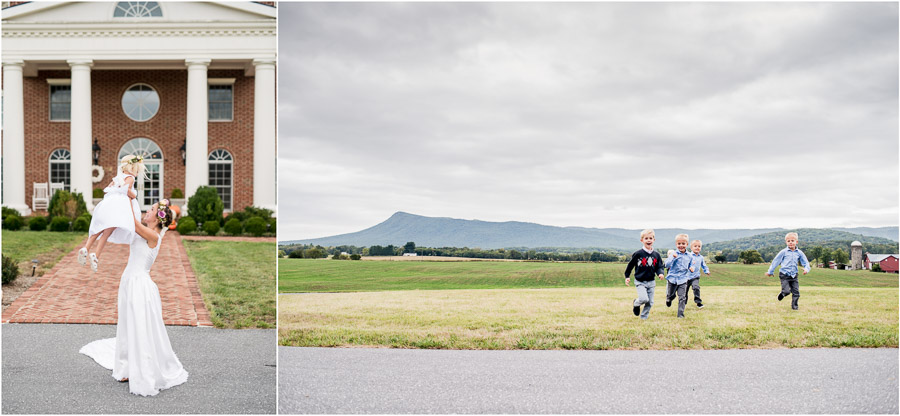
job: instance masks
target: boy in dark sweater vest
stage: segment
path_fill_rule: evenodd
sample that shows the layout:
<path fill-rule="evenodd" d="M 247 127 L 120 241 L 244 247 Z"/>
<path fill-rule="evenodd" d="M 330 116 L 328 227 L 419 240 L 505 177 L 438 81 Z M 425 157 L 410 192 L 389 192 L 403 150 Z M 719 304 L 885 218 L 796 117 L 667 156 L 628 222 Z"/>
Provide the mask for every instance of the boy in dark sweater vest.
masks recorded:
<path fill-rule="evenodd" d="M 632 257 L 625 270 L 625 284 L 628 285 L 630 281 L 630 276 L 633 269 L 635 270 L 635 286 L 637 290 L 638 297 L 633 302 L 633 313 L 643 319 L 648 319 L 650 310 L 653 304 L 654 291 L 656 285 L 655 278 L 664 279 L 663 262 L 660 254 L 653 250 L 653 245 L 655 241 L 655 232 L 651 229 L 647 229 L 641 232 L 641 240 L 643 248 L 633 253 Z M 642 313 L 641 311 L 641 305 L 645 305 Z"/>

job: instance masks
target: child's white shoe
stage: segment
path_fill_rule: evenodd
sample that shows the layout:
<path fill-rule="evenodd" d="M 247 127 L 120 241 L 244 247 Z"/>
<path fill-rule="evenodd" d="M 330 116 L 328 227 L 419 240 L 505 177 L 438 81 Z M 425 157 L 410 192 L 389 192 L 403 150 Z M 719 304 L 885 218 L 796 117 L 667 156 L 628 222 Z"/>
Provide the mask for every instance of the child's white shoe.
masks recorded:
<path fill-rule="evenodd" d="M 99 261 L 95 253 L 90 253 L 90 260 L 91 268 L 93 272 L 97 272 Z"/>
<path fill-rule="evenodd" d="M 78 258 L 77 258 L 79 265 L 84 266 L 86 265 L 86 262 L 88 253 L 86 248 L 81 248 L 78 253 Z"/>

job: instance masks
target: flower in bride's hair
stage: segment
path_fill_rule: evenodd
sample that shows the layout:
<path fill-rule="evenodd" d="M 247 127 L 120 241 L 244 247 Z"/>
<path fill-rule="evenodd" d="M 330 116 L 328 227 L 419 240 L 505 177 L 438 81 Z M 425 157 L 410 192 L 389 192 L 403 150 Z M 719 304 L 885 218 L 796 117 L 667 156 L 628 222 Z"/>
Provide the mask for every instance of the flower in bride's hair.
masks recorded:
<path fill-rule="evenodd" d="M 166 212 L 162 210 L 159 210 L 157 214 L 157 216 L 161 219 L 167 218 L 166 217 Z"/>

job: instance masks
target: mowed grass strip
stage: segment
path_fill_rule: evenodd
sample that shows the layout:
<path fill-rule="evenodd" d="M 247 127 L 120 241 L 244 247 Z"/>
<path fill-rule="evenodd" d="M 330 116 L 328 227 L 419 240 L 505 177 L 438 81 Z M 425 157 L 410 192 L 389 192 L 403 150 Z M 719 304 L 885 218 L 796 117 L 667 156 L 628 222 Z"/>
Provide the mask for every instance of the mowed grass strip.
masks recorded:
<path fill-rule="evenodd" d="M 705 349 L 835 347 L 898 347 L 898 293 L 896 289 L 801 287 L 800 311 L 791 311 L 789 298 L 779 302 L 775 299 L 779 289 L 771 287 L 710 287 L 701 289 L 706 308 L 699 310 L 690 302 L 686 310 L 686 319 L 676 319 L 677 302 L 670 308 L 665 307 L 664 286 L 659 285 L 649 320 L 643 321 L 632 314 L 631 303 L 636 294 L 634 288 L 596 288 L 415 291 L 353 293 L 313 293 L 280 295 L 279 342 L 282 346 L 427 348 L 444 349 Z"/>
<path fill-rule="evenodd" d="M 39 260 L 38 274 L 48 271 L 67 254 L 81 244 L 87 237 L 87 233 L 81 232 L 19 231 L 2 230 L 2 254 L 16 261 L 22 274 L 31 273 L 31 261 L 35 259 Z"/>
<path fill-rule="evenodd" d="M 201 292 L 212 321 L 217 328 L 274 328 L 276 324 L 275 261 L 275 243 L 263 242 L 203 241 L 192 241 L 184 240 L 184 244 L 193 269 L 197 276 Z"/>
<path fill-rule="evenodd" d="M 279 259 L 279 293 L 314 292 L 350 292 L 412 290 L 546 288 L 583 287 L 622 287 L 624 282 L 625 263 L 574 263 L 528 262 L 360 261 L 321 259 Z M 815 268 L 809 275 L 801 276 L 801 286 L 870 287 L 898 287 L 898 274 L 877 273 L 864 270 L 850 271 Z M 702 275 L 700 283 L 704 286 L 780 286 L 779 278 L 764 276 L 769 264 L 744 265 L 740 264 L 710 264 L 711 276 Z"/>

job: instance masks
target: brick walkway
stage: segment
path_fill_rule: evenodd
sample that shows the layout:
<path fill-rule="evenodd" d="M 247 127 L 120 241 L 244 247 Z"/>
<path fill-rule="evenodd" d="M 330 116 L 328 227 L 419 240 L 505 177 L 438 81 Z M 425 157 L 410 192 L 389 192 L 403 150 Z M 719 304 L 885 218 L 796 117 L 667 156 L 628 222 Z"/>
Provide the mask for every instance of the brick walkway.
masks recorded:
<path fill-rule="evenodd" d="M 77 251 L 83 244 L 69 253 L 8 307 L 2 314 L 2 323 L 66 323 L 115 324 L 117 319 L 117 302 L 119 283 L 129 255 L 128 245 L 108 244 L 104 250 L 98 272 L 92 273 L 89 266 L 80 266 L 77 261 Z M 211 326 L 209 313 L 204 305 L 195 276 L 182 243 L 177 233 L 171 232 L 164 237 L 156 262 L 151 270 L 151 278 L 158 286 L 162 303 L 164 323 L 170 325 Z"/>

